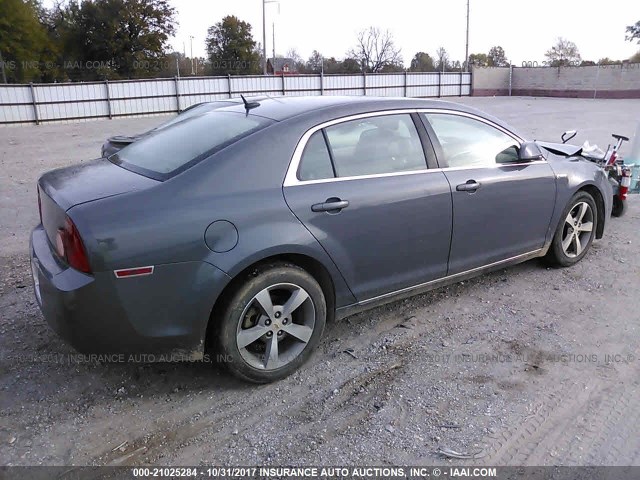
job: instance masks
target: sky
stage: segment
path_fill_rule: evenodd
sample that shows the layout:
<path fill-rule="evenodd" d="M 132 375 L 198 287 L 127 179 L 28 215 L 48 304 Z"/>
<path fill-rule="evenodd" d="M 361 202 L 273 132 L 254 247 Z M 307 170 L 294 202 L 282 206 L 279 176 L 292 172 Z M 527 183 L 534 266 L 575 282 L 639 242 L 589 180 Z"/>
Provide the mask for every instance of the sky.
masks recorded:
<path fill-rule="evenodd" d="M 276 53 L 283 54 L 294 47 L 305 60 L 315 48 L 326 57 L 344 57 L 348 49 L 356 44 L 357 32 L 370 26 L 390 31 L 407 65 L 416 52 L 425 51 L 433 56 L 441 45 L 448 51 L 452 60 L 464 60 L 467 0 L 394 0 L 390 1 L 344 0 L 280 0 L 266 5 L 268 57 L 272 54 L 272 24 L 275 23 Z M 583 59 L 596 61 L 601 58 L 626 59 L 640 49 L 640 44 L 625 41 L 625 27 L 640 20 L 640 0 L 581 1 L 577 0 L 538 0 L 526 2 L 515 0 L 470 0 L 470 53 L 487 53 L 492 46 L 501 45 L 510 61 L 519 66 L 524 61 L 543 62 L 545 53 L 560 35 L 576 43 Z M 194 55 L 204 56 L 207 29 L 226 15 L 234 15 L 252 24 L 254 38 L 262 44 L 262 0 L 170 0 L 178 12 L 179 28 L 171 46 L 190 55 L 190 36 L 194 36 L 193 43 Z"/>
<path fill-rule="evenodd" d="M 355 45 L 358 32 L 371 26 L 390 31 L 407 67 L 416 52 L 423 51 L 435 57 L 435 51 L 442 46 L 448 51 L 451 60 L 464 60 L 467 0 L 370 0 L 281 0 L 266 5 L 268 57 L 272 55 L 272 28 L 275 23 L 276 53 L 284 54 L 293 47 L 306 60 L 315 48 L 326 57 L 343 58 L 349 49 Z M 576 43 L 583 59 L 596 61 L 601 58 L 626 59 L 640 49 L 640 44 L 625 41 L 625 27 L 640 20 L 640 0 L 581 1 L 577 0 L 536 0 L 525 2 L 514 0 L 470 0 L 470 53 L 487 53 L 492 46 L 500 45 L 504 48 L 508 60 L 518 66 L 527 61 L 542 63 L 545 53 L 560 36 Z M 177 11 L 178 29 L 175 37 L 170 40 L 170 46 L 191 56 L 191 36 L 193 36 L 193 54 L 205 57 L 205 41 L 208 28 L 227 15 L 234 15 L 252 24 L 254 39 L 262 44 L 262 0 L 169 0 Z"/>

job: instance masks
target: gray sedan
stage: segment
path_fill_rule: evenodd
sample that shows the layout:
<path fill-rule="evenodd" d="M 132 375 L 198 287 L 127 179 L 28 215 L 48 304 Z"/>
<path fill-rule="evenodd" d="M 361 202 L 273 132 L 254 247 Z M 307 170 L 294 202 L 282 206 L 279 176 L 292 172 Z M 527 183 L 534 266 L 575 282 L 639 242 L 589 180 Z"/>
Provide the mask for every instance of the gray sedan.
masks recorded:
<path fill-rule="evenodd" d="M 299 368 L 317 346 L 327 321 L 539 256 L 556 266 L 571 266 L 586 255 L 593 240 L 602 236 L 611 211 L 612 190 L 603 171 L 582 158 L 566 158 L 527 140 L 501 121 L 476 110 L 450 103 L 431 100 L 333 97 L 300 97 L 223 102 L 196 109 L 106 157 L 44 174 L 37 183 L 41 223 L 32 231 L 30 248 L 36 297 L 47 322 L 79 352 L 136 354 L 136 358 L 186 360 L 216 358 L 242 379 L 261 383 L 280 379 Z"/>

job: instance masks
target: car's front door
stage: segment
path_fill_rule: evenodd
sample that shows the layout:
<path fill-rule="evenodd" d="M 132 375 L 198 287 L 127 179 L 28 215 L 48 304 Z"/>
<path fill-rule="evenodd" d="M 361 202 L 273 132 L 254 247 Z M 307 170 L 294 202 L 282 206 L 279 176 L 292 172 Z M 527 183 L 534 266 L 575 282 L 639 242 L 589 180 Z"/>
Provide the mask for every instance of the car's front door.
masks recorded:
<path fill-rule="evenodd" d="M 516 137 L 499 127 L 479 118 L 453 113 L 424 113 L 431 136 L 436 136 L 435 144 L 439 161 L 451 186 L 453 205 L 453 230 L 448 275 L 455 274 L 535 251 L 543 247 L 554 208 L 556 191 L 555 174 L 545 160 L 522 163 L 518 161 L 518 151 L 520 144 Z"/>
<path fill-rule="evenodd" d="M 318 126 L 306 133 L 292 161 L 284 186 L 285 199 L 293 212 L 315 237 L 337 265 L 355 296 L 360 301 L 442 277 L 446 274 L 451 234 L 452 211 L 449 184 L 442 171 L 428 170 L 426 156 L 434 162 L 432 150 L 424 150 L 417 128 L 424 129 L 418 118 L 407 113 L 385 114 L 376 115 L 360 115 Z"/>

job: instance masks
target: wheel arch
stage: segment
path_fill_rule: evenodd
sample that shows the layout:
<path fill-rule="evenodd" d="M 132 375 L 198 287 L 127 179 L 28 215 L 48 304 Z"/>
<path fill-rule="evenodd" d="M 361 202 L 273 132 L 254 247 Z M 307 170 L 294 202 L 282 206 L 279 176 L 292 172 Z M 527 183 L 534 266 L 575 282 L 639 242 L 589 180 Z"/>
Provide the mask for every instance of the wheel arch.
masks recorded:
<path fill-rule="evenodd" d="M 582 191 L 590 194 L 593 198 L 596 204 L 597 216 L 598 219 L 596 231 L 596 239 L 600 239 L 603 237 L 606 220 L 606 213 L 604 199 L 603 194 L 597 186 L 593 184 L 587 184 L 582 186 L 578 189 L 576 193 Z"/>
<path fill-rule="evenodd" d="M 253 271 L 271 264 L 280 264 L 285 263 L 292 264 L 301 268 L 311 275 L 319 284 L 324 294 L 327 308 L 327 322 L 331 322 L 335 318 L 336 304 L 336 288 L 334 280 L 327 267 L 319 260 L 310 255 L 302 253 L 275 253 L 253 261 L 248 266 L 242 267 L 235 273 L 217 298 L 212 308 L 207 324 L 204 340 L 204 346 L 205 352 L 211 350 L 211 339 L 217 324 L 216 319 L 223 314 L 226 307 L 226 303 L 230 297 L 242 283 L 245 278 Z"/>

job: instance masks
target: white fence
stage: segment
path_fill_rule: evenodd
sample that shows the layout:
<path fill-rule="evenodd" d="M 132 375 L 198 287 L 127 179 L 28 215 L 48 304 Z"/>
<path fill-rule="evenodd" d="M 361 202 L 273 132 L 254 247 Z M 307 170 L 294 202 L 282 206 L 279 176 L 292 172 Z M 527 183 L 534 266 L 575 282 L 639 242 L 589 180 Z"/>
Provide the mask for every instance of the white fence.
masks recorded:
<path fill-rule="evenodd" d="M 245 95 L 299 96 L 304 95 L 350 95 L 426 97 L 466 96 L 471 94 L 471 73 L 420 73 L 406 72 L 389 74 L 319 75 L 191 77 L 160 79 L 47 84 L 20 84 L 0 85 L 0 125 L 23 124 L 39 124 L 45 122 L 69 121 L 176 113 L 196 103 Z"/>

